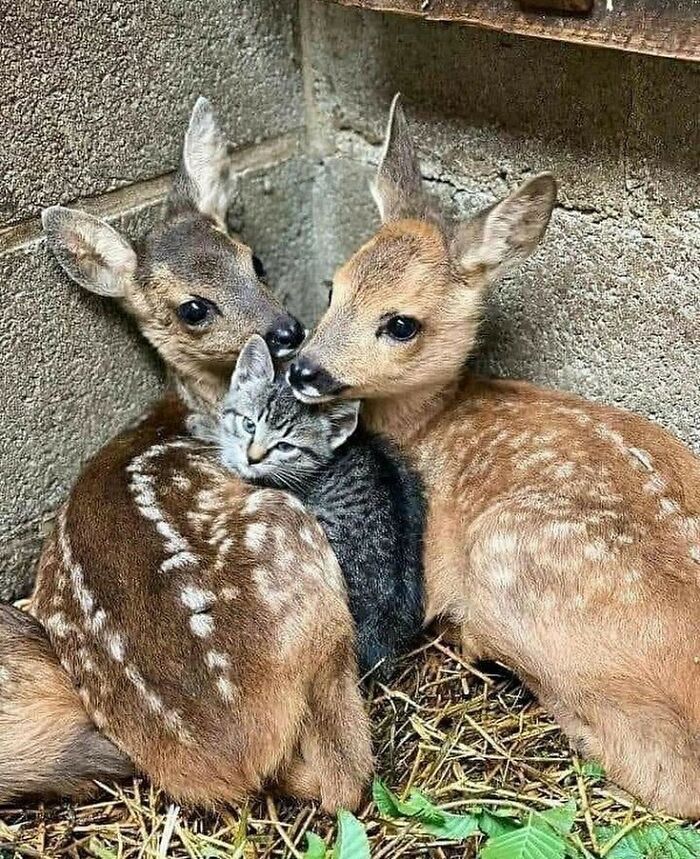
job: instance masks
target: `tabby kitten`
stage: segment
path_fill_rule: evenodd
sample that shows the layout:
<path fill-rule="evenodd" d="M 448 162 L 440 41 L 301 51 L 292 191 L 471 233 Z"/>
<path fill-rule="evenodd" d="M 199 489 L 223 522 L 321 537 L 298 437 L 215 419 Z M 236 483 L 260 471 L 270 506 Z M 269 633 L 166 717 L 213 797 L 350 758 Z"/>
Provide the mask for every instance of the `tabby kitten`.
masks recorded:
<path fill-rule="evenodd" d="M 297 401 L 282 375 L 276 375 L 267 344 L 255 334 L 241 351 L 217 428 L 221 462 L 246 480 L 258 484 L 286 489 L 296 494 L 323 527 L 345 577 L 350 608 L 357 628 L 356 644 L 359 669 L 386 681 L 397 657 L 408 648 L 423 624 L 422 541 L 426 509 L 421 482 L 387 441 L 357 428 L 359 403 L 346 401 L 311 406 Z"/>

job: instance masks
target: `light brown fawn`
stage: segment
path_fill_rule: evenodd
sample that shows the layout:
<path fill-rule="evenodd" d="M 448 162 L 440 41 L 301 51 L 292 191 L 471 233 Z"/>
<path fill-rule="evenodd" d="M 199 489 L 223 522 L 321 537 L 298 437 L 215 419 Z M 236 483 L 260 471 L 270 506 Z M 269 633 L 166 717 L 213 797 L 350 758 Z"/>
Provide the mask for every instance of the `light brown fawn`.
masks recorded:
<path fill-rule="evenodd" d="M 528 257 L 543 235 L 556 199 L 554 179 L 540 175 L 467 222 L 453 223 L 442 217 L 422 188 L 420 171 L 401 109 L 395 100 L 374 191 L 384 226 L 334 276 L 331 305 L 290 369 L 290 378 L 302 399 L 363 398 L 365 423 L 397 440 L 425 478 L 430 508 L 426 539 L 427 621 L 441 616 L 459 632 L 467 657 L 502 660 L 524 678 L 581 751 L 602 761 L 610 777 L 651 806 L 690 818 L 700 816 L 700 462 L 671 435 L 639 416 L 521 382 L 481 379 L 462 370 L 474 343 L 482 304 L 489 285 L 508 265 Z"/>
<path fill-rule="evenodd" d="M 174 372 L 181 396 L 167 394 L 138 425 L 118 436 L 87 464 L 61 511 L 41 558 L 31 609 L 46 631 L 63 670 L 34 625 L 9 638 L 7 628 L 20 622 L 14 613 L 0 617 L 0 663 L 8 680 L 0 705 L 0 800 L 32 791 L 79 794 L 90 789 L 89 777 L 119 777 L 133 765 L 181 802 L 210 804 L 235 800 L 272 782 L 299 796 L 319 798 L 325 809 L 357 805 L 372 767 L 369 728 L 358 688 L 353 629 L 340 568 L 319 525 L 291 494 L 248 486 L 223 469 L 186 431 L 189 403 L 211 408 L 226 387 L 238 351 L 253 332 L 262 332 L 277 355 L 290 352 L 304 333 L 259 281 L 250 248 L 226 232 L 224 221 L 231 181 L 228 147 L 208 103 L 201 98 L 194 110 L 164 221 L 136 248 L 104 222 L 80 212 L 54 207 L 43 214 L 48 243 L 69 275 L 89 290 L 118 299 Z M 114 746 L 91 727 L 85 713 Z"/>

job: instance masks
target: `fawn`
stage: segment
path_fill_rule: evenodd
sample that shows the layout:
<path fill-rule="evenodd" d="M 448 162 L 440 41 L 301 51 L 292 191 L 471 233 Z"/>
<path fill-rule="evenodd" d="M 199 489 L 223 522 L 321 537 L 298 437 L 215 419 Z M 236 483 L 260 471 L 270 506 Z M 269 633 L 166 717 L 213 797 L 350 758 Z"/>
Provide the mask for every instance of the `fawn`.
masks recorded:
<path fill-rule="evenodd" d="M 63 671 L 34 626 L 5 645 L 4 621 L 17 624 L 15 615 L 0 618 L 0 664 L 11 679 L 0 707 L 0 800 L 31 791 L 80 794 L 90 789 L 89 777 L 120 775 L 132 765 L 180 801 L 205 805 L 236 800 L 272 781 L 298 796 L 319 798 L 325 809 L 357 805 L 372 767 L 368 723 L 358 687 L 353 628 L 339 565 L 319 525 L 296 498 L 282 491 L 248 486 L 218 464 L 186 431 L 192 408 L 213 408 L 225 391 L 238 351 L 253 332 L 262 332 L 276 357 L 291 352 L 304 333 L 260 282 L 251 250 L 225 230 L 232 180 L 228 145 L 207 101 L 200 99 L 195 106 L 164 219 L 137 248 L 104 222 L 80 212 L 54 207 L 43 214 L 48 243 L 66 272 L 83 287 L 119 300 L 173 371 L 178 392 L 166 395 L 137 426 L 119 435 L 86 465 L 60 514 L 40 560 L 31 611 L 45 629 Z M 36 701 L 28 744 L 26 712 L 15 701 Z M 32 659 L 36 674 L 21 669 Z M 8 778 L 8 756 L 17 759 Z M 86 714 L 103 735 L 86 725 Z"/>
<path fill-rule="evenodd" d="M 463 369 L 475 342 L 481 307 L 490 283 L 508 266 L 529 256 L 545 232 L 556 197 L 556 185 L 549 175 L 535 176 L 505 198 L 466 222 L 452 223 L 442 216 L 425 191 L 406 122 L 396 98 L 373 191 L 384 225 L 335 275 L 330 307 L 290 367 L 289 379 L 303 401 L 361 397 L 367 427 L 393 436 L 425 480 L 429 503 L 425 558 L 428 620 L 441 616 L 459 633 L 467 657 L 498 659 L 512 667 L 556 717 L 574 744 L 585 754 L 600 759 L 611 778 L 651 806 L 690 818 L 700 814 L 700 463 L 679 441 L 657 426 L 636 415 L 521 382 L 477 378 Z"/>

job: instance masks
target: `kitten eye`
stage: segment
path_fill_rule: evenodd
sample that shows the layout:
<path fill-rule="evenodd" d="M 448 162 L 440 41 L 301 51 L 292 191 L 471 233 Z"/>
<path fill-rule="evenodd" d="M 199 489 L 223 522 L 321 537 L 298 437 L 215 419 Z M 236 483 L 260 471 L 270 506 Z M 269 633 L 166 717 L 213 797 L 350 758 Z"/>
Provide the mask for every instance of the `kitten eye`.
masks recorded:
<path fill-rule="evenodd" d="M 243 428 L 246 433 L 253 435 L 255 431 L 256 427 L 255 423 L 250 418 L 246 417 L 242 417 L 241 422 Z"/>
<path fill-rule="evenodd" d="M 202 326 L 218 309 L 214 303 L 206 299 L 199 297 L 195 297 L 177 306 L 177 315 L 186 325 L 194 327 Z"/>
<path fill-rule="evenodd" d="M 417 335 L 420 329 L 420 323 L 414 318 L 408 316 L 394 315 L 389 318 L 379 330 L 378 334 L 386 333 L 392 340 L 403 342 L 411 340 Z"/>
<path fill-rule="evenodd" d="M 290 452 L 294 450 L 295 446 L 289 443 L 283 441 L 279 441 L 276 446 L 280 452 Z"/>

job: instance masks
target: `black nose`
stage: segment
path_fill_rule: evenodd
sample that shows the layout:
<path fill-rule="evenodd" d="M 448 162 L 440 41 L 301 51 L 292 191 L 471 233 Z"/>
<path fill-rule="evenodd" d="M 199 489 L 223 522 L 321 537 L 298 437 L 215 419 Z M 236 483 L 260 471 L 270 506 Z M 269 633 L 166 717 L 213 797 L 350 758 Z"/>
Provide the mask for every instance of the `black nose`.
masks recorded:
<path fill-rule="evenodd" d="M 298 347 L 303 341 L 305 334 L 303 326 L 294 317 L 288 316 L 282 319 L 277 321 L 265 335 L 265 339 L 274 357 L 283 357 Z"/>
<path fill-rule="evenodd" d="M 291 387 L 301 390 L 307 385 L 312 383 L 319 377 L 320 368 L 303 358 L 299 358 L 289 366 L 288 377 Z"/>

